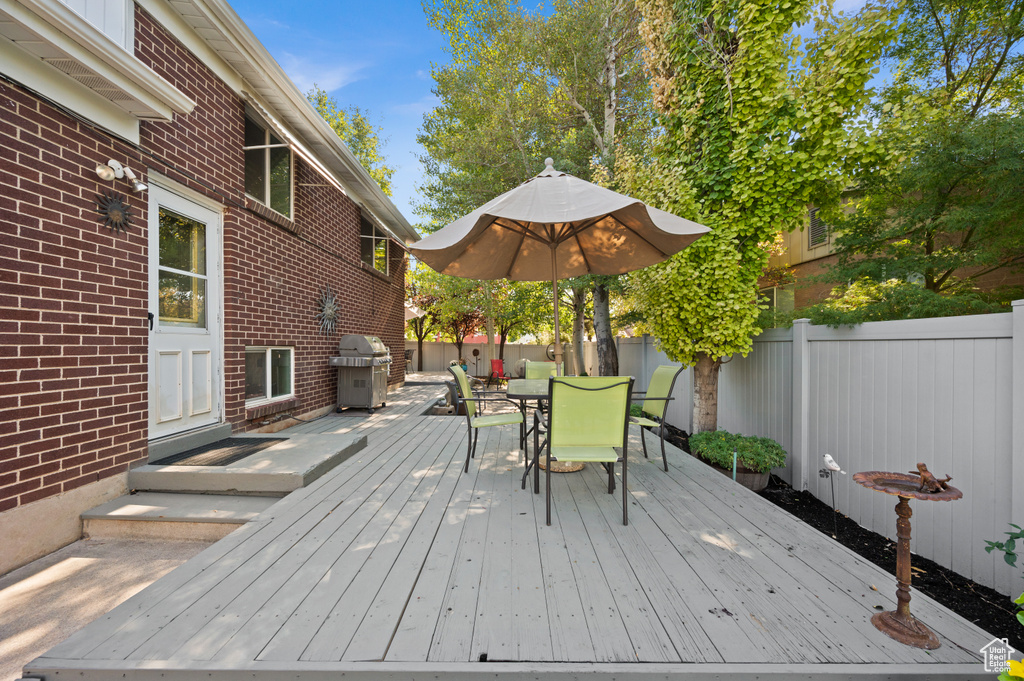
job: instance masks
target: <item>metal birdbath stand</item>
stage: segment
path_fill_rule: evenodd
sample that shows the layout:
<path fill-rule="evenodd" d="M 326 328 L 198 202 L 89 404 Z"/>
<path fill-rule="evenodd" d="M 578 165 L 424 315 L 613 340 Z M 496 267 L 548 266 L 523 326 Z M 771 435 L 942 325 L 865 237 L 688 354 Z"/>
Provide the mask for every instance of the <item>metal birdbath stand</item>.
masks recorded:
<path fill-rule="evenodd" d="M 911 554 L 910 550 L 911 528 L 910 520 L 912 513 L 909 503 L 910 498 L 937 501 L 950 501 L 962 498 L 962 492 L 946 483 L 952 478 L 937 479 L 928 470 L 926 465 L 918 463 L 918 472 L 910 474 L 874 471 L 857 473 L 853 477 L 854 481 L 869 489 L 900 497 L 895 509 L 897 516 L 897 587 L 896 596 L 898 604 L 896 610 L 881 612 L 871 616 L 873 625 L 888 636 L 907 645 L 930 650 L 936 649 L 941 645 L 936 635 L 910 613 L 911 567 Z"/>

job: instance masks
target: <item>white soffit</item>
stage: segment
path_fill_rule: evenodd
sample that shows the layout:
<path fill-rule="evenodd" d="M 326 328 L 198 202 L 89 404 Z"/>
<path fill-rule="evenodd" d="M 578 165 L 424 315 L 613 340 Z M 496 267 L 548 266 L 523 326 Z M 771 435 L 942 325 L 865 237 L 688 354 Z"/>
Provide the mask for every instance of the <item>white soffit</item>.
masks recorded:
<path fill-rule="evenodd" d="M 82 17 L 58 0 L 20 0 L 13 3 L 5 3 L 0 11 L 0 34 L 28 53 L 69 76 L 137 118 L 145 120 L 171 120 L 174 113 L 187 114 L 194 108 L 195 102 L 168 83 L 151 69 Z"/>

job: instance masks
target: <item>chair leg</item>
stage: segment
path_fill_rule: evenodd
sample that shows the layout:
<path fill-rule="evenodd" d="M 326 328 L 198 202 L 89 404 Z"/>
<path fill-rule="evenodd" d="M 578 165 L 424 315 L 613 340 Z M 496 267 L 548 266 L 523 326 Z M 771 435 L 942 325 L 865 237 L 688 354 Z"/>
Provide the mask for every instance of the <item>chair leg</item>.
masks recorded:
<path fill-rule="evenodd" d="M 606 463 L 606 468 L 608 475 L 608 493 L 611 494 L 614 492 L 614 463 Z"/>
<path fill-rule="evenodd" d="M 645 459 L 648 458 L 648 454 L 646 446 L 645 435 L 645 430 L 643 426 L 640 426 L 642 443 L 643 447 L 643 451 Z"/>
<path fill-rule="evenodd" d="M 477 442 L 479 433 L 479 428 L 475 428 L 473 434 L 473 438 L 472 451 L 471 458 L 475 458 L 475 451 L 477 446 Z"/>
<path fill-rule="evenodd" d="M 662 423 L 659 429 L 661 434 L 661 450 L 663 459 L 663 463 L 665 472 L 668 472 L 668 468 L 665 447 L 665 423 L 662 419 Z"/>
<path fill-rule="evenodd" d="M 546 523 L 549 527 L 551 524 L 551 487 L 550 482 L 551 478 L 550 463 L 550 444 L 548 444 L 548 454 L 546 460 L 547 463 L 545 475 L 546 497 Z"/>
<path fill-rule="evenodd" d="M 623 452 L 622 469 L 623 506 L 623 525 L 628 527 L 628 497 L 627 474 L 627 464 L 626 451 Z"/>
<path fill-rule="evenodd" d="M 467 430 L 467 446 L 466 461 L 464 469 L 464 473 L 468 473 L 469 464 L 472 452 L 473 431 L 472 427 Z"/>

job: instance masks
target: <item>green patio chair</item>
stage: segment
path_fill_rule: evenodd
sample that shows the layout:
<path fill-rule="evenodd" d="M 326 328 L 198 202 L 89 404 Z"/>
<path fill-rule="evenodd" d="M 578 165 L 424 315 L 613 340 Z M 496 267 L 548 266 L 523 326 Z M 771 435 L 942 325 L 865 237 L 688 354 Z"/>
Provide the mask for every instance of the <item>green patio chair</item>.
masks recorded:
<path fill-rule="evenodd" d="M 667 408 L 667 403 L 671 398 L 675 383 L 684 368 L 668 365 L 658 366 L 654 372 L 647 390 L 643 395 L 641 409 L 645 416 L 631 417 L 631 422 L 641 425 L 641 435 L 644 457 L 648 459 L 645 437 L 645 427 L 659 427 L 664 470 L 668 471 L 665 443 L 664 415 Z M 657 421 L 646 416 L 655 417 Z"/>
<path fill-rule="evenodd" d="M 517 402 L 504 397 L 504 393 L 494 392 L 473 391 L 465 372 L 458 366 L 452 366 L 448 368 L 456 379 L 455 383 L 458 393 L 458 403 L 466 406 L 466 415 L 468 430 L 467 452 L 464 472 L 468 472 L 470 459 L 475 457 L 479 429 L 486 427 L 520 424 L 520 447 L 525 447 L 525 419 Z M 483 415 L 483 403 L 498 401 L 508 402 L 516 408 L 515 412 Z"/>
<path fill-rule="evenodd" d="M 608 494 L 613 493 L 615 488 L 614 471 L 616 463 L 622 462 L 621 482 L 623 498 L 623 524 L 628 525 L 627 455 L 629 406 L 633 382 L 633 377 L 552 377 L 549 381 L 549 408 L 546 439 L 543 445 L 546 465 L 546 524 L 551 525 L 551 493 L 550 468 L 552 462 L 601 463 L 608 473 Z M 535 413 L 535 440 L 540 429 L 542 416 L 539 411 Z M 535 447 L 535 455 L 539 461 L 540 450 Z"/>
<path fill-rule="evenodd" d="M 555 362 L 549 361 L 535 362 L 537 361 L 527 361 L 525 365 L 524 376 L 525 379 L 545 379 L 552 376 L 555 376 L 557 371 Z"/>

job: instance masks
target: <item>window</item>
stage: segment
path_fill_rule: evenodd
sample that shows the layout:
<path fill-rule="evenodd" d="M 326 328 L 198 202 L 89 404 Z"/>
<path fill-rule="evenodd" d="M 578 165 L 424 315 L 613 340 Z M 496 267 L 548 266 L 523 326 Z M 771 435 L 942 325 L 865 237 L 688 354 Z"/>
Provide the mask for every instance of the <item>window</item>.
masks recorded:
<path fill-rule="evenodd" d="M 246 194 L 281 214 L 290 218 L 292 214 L 292 152 L 289 146 L 281 140 L 264 125 L 246 115 L 244 145 L 245 161 L 245 190 Z"/>
<path fill-rule="evenodd" d="M 293 348 L 287 347 L 248 347 L 245 354 L 246 366 L 246 405 L 283 398 L 291 397 L 293 393 L 293 379 L 294 375 Z"/>
<path fill-rule="evenodd" d="M 158 300 L 160 325 L 206 329 L 206 294 L 207 288 L 205 224 L 159 207 L 159 235 Z"/>
<path fill-rule="evenodd" d="M 810 211 L 809 238 L 808 246 L 812 248 L 826 244 L 829 238 L 830 228 L 827 224 L 818 217 L 818 209 L 813 207 Z"/>
<path fill-rule="evenodd" d="M 795 288 L 793 284 L 789 284 L 784 286 L 774 286 L 762 289 L 759 292 L 760 301 L 768 304 L 768 309 L 780 312 L 792 312 L 795 308 Z"/>
<path fill-rule="evenodd" d="M 385 233 L 364 218 L 361 222 L 361 258 L 363 263 L 385 274 L 388 274 L 388 238 Z"/>

